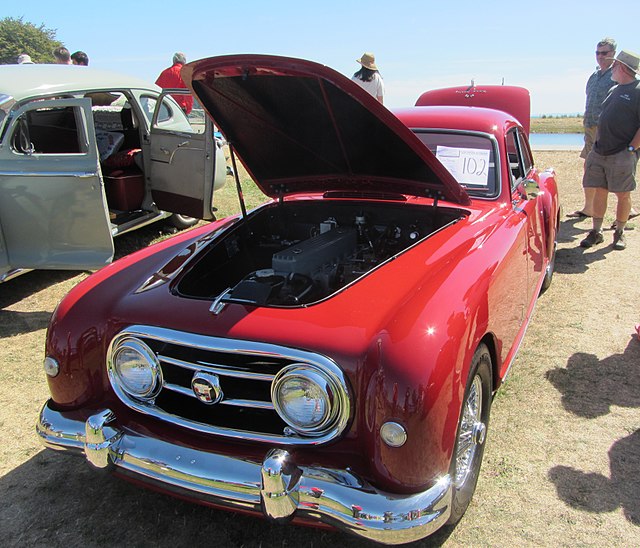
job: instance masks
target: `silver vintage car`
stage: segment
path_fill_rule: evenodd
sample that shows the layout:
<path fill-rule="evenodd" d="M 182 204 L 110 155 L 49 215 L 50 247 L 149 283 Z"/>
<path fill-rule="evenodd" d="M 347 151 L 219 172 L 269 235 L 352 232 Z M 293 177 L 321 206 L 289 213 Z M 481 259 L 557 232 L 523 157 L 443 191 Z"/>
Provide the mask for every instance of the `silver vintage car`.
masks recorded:
<path fill-rule="evenodd" d="M 168 217 L 179 228 L 186 228 L 201 219 L 214 218 L 213 191 L 225 184 L 226 164 L 222 147 L 216 141 L 211 123 L 207 116 L 189 118 L 172 97 L 188 90 L 165 90 L 134 77 L 85 67 L 52 65 L 9 65 L 0 67 L 0 281 L 6 281 L 26 269 L 97 269 L 111 261 L 114 252 L 113 237 Z"/>

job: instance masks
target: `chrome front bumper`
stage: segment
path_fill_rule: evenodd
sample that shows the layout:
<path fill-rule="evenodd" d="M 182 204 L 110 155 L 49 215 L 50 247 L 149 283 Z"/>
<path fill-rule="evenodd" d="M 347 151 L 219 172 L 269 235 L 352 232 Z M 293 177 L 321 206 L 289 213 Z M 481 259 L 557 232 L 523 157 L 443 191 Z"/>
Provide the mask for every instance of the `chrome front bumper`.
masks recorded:
<path fill-rule="evenodd" d="M 309 522 L 323 522 L 348 533 L 386 544 L 400 544 L 415 541 L 431 534 L 444 524 L 449 517 L 452 492 L 450 479 L 447 475 L 431 488 L 423 492 L 409 495 L 398 495 L 379 491 L 349 471 L 296 465 L 290 453 L 282 449 L 270 449 L 261 463 L 206 452 L 147 437 L 128 429 L 119 428 L 114 413 L 107 408 L 84 419 L 53 410 L 48 401 L 42 408 L 36 429 L 43 444 L 50 449 L 75 451 L 84 454 L 91 464 L 98 468 L 117 468 L 117 472 L 158 486 L 162 489 L 229 509 L 254 511 L 280 522 L 297 516 Z"/>

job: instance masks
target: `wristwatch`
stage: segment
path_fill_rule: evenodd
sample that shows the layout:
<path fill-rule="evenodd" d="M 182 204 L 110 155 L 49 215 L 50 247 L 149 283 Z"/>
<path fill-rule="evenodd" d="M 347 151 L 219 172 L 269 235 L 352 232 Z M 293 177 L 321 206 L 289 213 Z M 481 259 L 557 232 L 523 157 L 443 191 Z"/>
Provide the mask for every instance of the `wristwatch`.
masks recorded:
<path fill-rule="evenodd" d="M 635 152 L 637 149 L 630 145 L 629 147 L 628 145 L 628 151 L 633 152 Z"/>

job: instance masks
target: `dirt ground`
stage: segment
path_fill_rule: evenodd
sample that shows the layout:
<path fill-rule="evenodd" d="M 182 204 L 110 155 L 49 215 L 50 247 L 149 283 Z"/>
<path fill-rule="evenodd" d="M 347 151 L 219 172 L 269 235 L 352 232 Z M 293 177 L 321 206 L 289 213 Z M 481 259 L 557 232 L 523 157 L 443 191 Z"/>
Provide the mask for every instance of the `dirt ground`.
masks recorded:
<path fill-rule="evenodd" d="M 633 325 L 640 321 L 640 223 L 632 223 L 626 251 L 614 251 L 609 244 L 613 233 L 606 232 L 606 243 L 588 251 L 578 246 L 590 222 L 563 219 L 553 285 L 541 298 L 508 382 L 495 397 L 484 462 L 475 498 L 459 525 L 415 546 L 640 546 L 640 342 L 633 335 Z M 92 470 L 83 458 L 42 449 L 33 430 L 37 414 L 48 393 L 42 366 L 45 331 L 50 314 L 61 297 L 86 273 L 34 272 L 0 286 L 0 543 L 5 546 L 182 546 L 193 545 L 240 546 L 368 546 L 366 542 L 340 533 L 289 526 L 278 526 L 256 519 L 197 506 L 146 490 Z M 580 183 L 582 164 L 577 152 L 537 152 L 537 165 L 557 169 L 565 214 L 583 205 Z M 609 205 L 608 225 L 613 221 L 613 204 Z M 640 207 L 640 192 L 634 192 L 634 202 Z"/>

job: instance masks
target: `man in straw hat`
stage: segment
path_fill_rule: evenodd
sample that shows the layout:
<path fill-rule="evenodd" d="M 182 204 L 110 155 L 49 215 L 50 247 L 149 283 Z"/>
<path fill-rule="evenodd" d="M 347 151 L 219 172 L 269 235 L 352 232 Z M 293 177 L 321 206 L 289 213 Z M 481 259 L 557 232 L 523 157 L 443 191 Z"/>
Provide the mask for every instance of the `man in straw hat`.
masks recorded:
<path fill-rule="evenodd" d="M 353 75 L 352 80 L 374 97 L 382 104 L 384 101 L 384 84 L 381 76 L 375 63 L 374 53 L 366 52 L 356 62 L 360 64 L 362 68 Z"/>
<path fill-rule="evenodd" d="M 639 73 L 640 57 L 634 53 L 622 50 L 615 58 L 612 70 L 612 80 L 617 83 L 603 102 L 603 108 L 598 121 L 595 143 L 585 162 L 585 169 L 582 186 L 596 189 L 593 204 L 593 228 L 579 245 L 588 248 L 605 241 L 602 231 L 603 218 L 607 207 L 608 192 L 616 193 L 617 200 L 616 219 L 613 240 L 614 249 L 622 250 L 626 248 L 624 231 L 631 209 L 631 192 L 636 189 L 635 173 L 639 155 L 640 141 L 640 82 L 635 77 Z"/>

